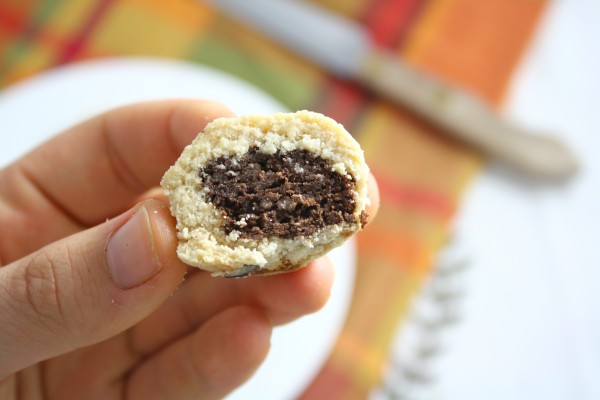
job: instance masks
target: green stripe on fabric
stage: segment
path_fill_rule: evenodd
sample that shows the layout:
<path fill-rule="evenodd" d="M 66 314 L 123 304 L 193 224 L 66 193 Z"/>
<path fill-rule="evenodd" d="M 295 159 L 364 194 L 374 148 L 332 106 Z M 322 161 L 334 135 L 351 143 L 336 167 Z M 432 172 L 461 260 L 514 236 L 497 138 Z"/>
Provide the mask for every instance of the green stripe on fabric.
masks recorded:
<path fill-rule="evenodd" d="M 5 59 L 0 61 L 0 77 L 6 76 L 19 59 L 24 55 L 29 46 L 34 40 L 44 22 L 48 20 L 59 4 L 61 0 L 46 0 L 38 6 L 32 16 L 28 24 L 26 25 L 22 35 L 17 36 L 18 38 L 7 50 Z"/>
<path fill-rule="evenodd" d="M 265 62 L 254 57 L 250 54 L 215 37 L 207 36 L 202 39 L 189 57 L 192 60 L 232 74 L 260 88 L 281 102 L 289 109 L 293 111 L 306 108 L 310 106 L 317 92 L 311 83 L 302 81 L 300 77 L 295 77 L 286 72 L 274 68 Z"/>

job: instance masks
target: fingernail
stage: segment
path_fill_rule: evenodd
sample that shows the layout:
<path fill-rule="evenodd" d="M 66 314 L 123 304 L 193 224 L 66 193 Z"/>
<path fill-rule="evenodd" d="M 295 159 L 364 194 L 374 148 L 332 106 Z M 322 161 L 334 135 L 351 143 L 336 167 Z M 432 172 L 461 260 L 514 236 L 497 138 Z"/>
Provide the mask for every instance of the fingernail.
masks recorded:
<path fill-rule="evenodd" d="M 110 237 L 106 253 L 108 268 L 113 281 L 120 287 L 126 289 L 141 285 L 158 273 L 161 268 L 161 264 L 155 251 L 154 240 L 147 209 L 142 206 L 131 218 Z"/>

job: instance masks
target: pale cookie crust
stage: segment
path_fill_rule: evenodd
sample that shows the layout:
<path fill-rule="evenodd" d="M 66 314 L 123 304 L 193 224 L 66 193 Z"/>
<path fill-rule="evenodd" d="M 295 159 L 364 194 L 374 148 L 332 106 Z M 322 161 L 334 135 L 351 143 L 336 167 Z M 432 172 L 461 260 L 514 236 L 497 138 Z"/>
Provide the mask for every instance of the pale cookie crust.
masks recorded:
<path fill-rule="evenodd" d="M 211 272 L 216 276 L 234 277 L 285 272 L 297 269 L 343 243 L 350 236 L 361 228 L 362 215 L 368 202 L 367 191 L 368 170 L 361 147 L 344 128 L 333 120 L 320 114 L 307 111 L 302 111 L 295 113 L 281 113 L 269 115 L 252 115 L 230 118 L 220 118 L 207 125 L 203 132 L 185 149 L 176 163 L 165 173 L 161 183 L 170 201 L 171 214 L 176 218 L 179 243 L 177 251 L 178 257 L 185 263 Z M 355 204 L 354 215 L 356 223 L 343 223 L 327 226 L 308 237 L 285 239 L 275 237 L 258 240 L 240 238 L 239 232 L 233 231 L 227 236 L 222 228 L 223 220 L 222 214 L 207 198 L 207 189 L 203 187 L 199 172 L 208 162 L 220 157 L 237 158 L 248 152 L 250 148 L 258 148 L 261 153 L 274 154 L 279 150 L 284 153 L 294 150 L 306 150 L 330 162 L 334 171 L 352 178 L 356 184 L 353 193 Z"/>

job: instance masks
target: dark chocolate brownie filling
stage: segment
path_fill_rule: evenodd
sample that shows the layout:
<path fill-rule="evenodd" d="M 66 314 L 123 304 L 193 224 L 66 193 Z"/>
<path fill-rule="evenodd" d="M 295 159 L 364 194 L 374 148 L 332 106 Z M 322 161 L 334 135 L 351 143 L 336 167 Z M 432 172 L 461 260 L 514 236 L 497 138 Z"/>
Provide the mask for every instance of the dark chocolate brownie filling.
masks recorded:
<path fill-rule="evenodd" d="M 278 151 L 273 155 L 262 153 L 254 146 L 235 163 L 232 159 L 223 157 L 209 161 L 205 167 L 199 171 L 199 175 L 208 191 L 209 199 L 225 216 L 224 230 L 228 234 L 235 230 L 239 231 L 241 238 L 261 239 L 266 237 L 293 238 L 311 235 L 323 227 L 344 222 L 355 223 L 356 219 L 353 214 L 355 206 L 352 190 L 356 185 L 354 180 L 333 171 L 330 162 L 305 150 L 296 150 L 285 153 Z"/>

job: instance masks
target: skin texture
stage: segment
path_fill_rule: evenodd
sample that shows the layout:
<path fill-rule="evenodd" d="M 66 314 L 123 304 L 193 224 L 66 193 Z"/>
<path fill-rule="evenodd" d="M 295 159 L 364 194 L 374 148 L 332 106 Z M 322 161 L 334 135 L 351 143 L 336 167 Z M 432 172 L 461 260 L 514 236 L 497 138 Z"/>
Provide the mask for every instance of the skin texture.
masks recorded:
<path fill-rule="evenodd" d="M 179 100 L 138 104 L 111 111 L 65 131 L 0 172 L 0 350 L 0 399 L 210 399 L 224 396 L 251 377 L 268 352 L 272 328 L 322 308 L 328 297 L 333 277 L 332 267 L 325 257 L 296 272 L 277 276 L 232 280 L 210 277 L 207 273 L 180 263 L 175 254 L 176 241 L 175 222 L 169 213 L 166 201 L 156 186 L 165 170 L 175 161 L 183 149 L 213 118 L 232 115 L 230 111 L 218 104 L 203 101 Z M 371 179 L 371 218 L 376 214 L 379 199 L 375 181 Z"/>

